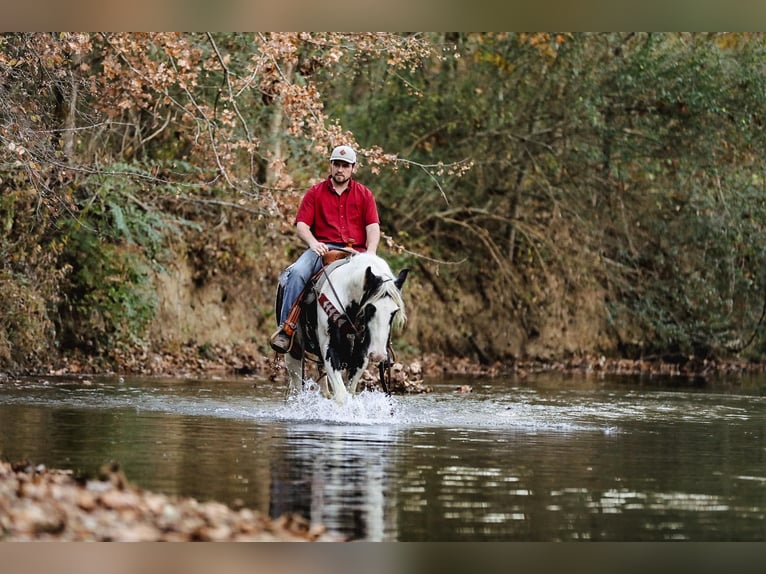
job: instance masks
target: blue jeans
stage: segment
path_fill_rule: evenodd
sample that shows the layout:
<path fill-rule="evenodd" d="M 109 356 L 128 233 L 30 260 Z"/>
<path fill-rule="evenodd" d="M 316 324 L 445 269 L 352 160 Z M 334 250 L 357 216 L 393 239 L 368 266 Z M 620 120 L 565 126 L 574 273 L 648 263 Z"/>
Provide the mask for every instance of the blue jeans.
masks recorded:
<path fill-rule="evenodd" d="M 322 258 L 308 248 L 293 264 L 288 267 L 280 274 L 279 281 L 284 288 L 283 299 L 279 320 L 280 327 L 285 322 L 294 303 L 302 292 L 308 282 L 315 273 L 321 269 L 322 265 Z M 334 244 L 328 243 L 327 246 L 331 247 L 344 248 L 343 244 Z"/>

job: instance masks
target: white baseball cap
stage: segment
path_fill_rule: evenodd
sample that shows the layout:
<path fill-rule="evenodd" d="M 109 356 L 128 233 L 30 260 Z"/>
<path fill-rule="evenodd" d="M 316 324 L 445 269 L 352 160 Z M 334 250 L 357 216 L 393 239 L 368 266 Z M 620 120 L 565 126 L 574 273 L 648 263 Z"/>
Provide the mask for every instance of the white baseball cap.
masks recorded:
<path fill-rule="evenodd" d="M 356 154 L 354 150 L 350 147 L 346 145 L 342 145 L 334 148 L 330 157 L 330 161 L 339 160 L 352 164 L 356 164 Z"/>

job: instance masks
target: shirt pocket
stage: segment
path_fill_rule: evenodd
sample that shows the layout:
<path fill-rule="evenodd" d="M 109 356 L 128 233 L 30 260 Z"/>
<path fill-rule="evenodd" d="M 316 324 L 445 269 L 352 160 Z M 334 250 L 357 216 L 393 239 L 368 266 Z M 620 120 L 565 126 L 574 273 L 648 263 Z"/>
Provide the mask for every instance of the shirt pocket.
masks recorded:
<path fill-rule="evenodd" d="M 354 201 L 350 201 L 347 206 L 346 218 L 350 229 L 358 229 L 363 230 L 365 226 L 364 221 L 364 214 L 362 206 L 359 202 Z"/>

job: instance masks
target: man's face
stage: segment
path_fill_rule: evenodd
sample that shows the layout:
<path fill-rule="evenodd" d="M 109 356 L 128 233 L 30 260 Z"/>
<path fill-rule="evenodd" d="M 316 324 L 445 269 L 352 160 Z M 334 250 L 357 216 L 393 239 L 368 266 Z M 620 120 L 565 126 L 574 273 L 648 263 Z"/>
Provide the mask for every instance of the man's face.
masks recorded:
<path fill-rule="evenodd" d="M 335 183 L 342 184 L 349 180 L 352 174 L 354 165 L 340 160 L 333 160 L 331 163 L 331 177 Z"/>

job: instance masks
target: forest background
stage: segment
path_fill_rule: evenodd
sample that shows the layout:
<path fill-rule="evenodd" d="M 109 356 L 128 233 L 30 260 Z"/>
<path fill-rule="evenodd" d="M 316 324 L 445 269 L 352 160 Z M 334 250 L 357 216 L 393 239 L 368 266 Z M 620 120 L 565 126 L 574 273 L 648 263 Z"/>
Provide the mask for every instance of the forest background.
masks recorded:
<path fill-rule="evenodd" d="M 735 359 L 760 363 L 766 354 L 766 235 L 766 174 L 761 160 L 766 104 L 765 35 L 750 33 L 10 33 L 0 37 L 0 370 L 74 369 L 161 372 L 192 362 L 258 368 L 268 356 L 277 275 L 303 250 L 291 223 L 304 190 L 327 175 L 329 150 L 344 142 L 360 150 L 358 179 L 376 192 L 385 238 L 379 252 L 395 269 L 411 268 L 405 291 L 410 325 L 395 343 L 403 358 L 443 355 L 484 364 L 548 361 L 590 356 L 674 361 Z"/>

